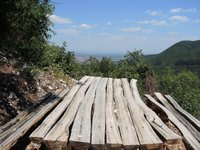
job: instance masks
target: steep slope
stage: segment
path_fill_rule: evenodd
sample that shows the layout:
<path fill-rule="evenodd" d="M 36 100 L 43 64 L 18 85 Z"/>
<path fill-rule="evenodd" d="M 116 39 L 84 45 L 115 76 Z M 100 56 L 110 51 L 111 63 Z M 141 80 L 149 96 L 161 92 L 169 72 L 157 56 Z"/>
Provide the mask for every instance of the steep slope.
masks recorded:
<path fill-rule="evenodd" d="M 12 55 L 9 51 L 5 50 L 0 50 L 0 126 L 1 126 L 13 118 L 22 111 L 27 108 L 32 106 L 36 103 L 39 98 L 45 95 L 50 92 L 53 92 L 58 89 L 64 89 L 68 87 L 69 87 L 68 81 L 64 79 L 60 80 L 56 78 L 55 77 L 53 73 L 49 72 L 44 72 L 40 71 L 37 75 L 33 76 L 29 71 L 23 70 L 23 68 L 18 66 L 16 68 L 15 60 L 14 60 Z"/>
<path fill-rule="evenodd" d="M 196 40 L 198 41 L 182 41 L 175 44 L 170 47 L 164 51 L 159 54 L 146 56 L 146 58 L 152 65 L 157 66 L 163 66 L 170 65 L 168 66 L 181 65 L 200 65 L 200 40 Z"/>

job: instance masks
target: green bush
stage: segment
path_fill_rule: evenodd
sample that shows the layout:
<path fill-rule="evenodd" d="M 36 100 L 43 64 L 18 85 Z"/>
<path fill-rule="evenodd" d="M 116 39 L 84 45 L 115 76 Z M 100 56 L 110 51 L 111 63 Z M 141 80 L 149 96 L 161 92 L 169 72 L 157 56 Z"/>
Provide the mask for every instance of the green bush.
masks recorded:
<path fill-rule="evenodd" d="M 200 110 L 199 112 L 200 104 L 200 78 L 195 74 L 189 71 L 187 71 L 185 70 L 178 73 L 175 73 L 171 68 L 167 67 L 164 71 L 162 75 L 158 77 L 159 84 L 158 84 L 160 91 L 164 92 L 173 96 L 180 105 L 182 107 L 187 111 L 191 113 L 191 114 L 199 119 L 200 119 Z"/>

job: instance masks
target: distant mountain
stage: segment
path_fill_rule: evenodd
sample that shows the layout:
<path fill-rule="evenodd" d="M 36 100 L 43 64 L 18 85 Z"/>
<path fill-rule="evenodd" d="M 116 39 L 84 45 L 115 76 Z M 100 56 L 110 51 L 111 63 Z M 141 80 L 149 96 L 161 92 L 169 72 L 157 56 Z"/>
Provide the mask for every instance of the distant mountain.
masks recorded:
<path fill-rule="evenodd" d="M 159 54 L 145 56 L 146 60 L 147 60 L 154 66 L 158 66 L 156 67 L 163 66 L 172 66 L 176 67 L 181 66 L 195 66 L 200 65 L 200 40 L 196 40 L 198 41 L 182 41 L 175 44 L 170 47 L 164 51 Z"/>

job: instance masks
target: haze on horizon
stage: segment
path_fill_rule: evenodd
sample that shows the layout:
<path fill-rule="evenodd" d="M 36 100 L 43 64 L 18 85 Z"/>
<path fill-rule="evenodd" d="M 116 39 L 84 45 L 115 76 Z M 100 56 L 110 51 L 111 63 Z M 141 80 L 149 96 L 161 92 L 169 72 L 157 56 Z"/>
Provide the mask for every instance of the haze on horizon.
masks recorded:
<path fill-rule="evenodd" d="M 112 55 L 126 54 L 127 50 L 142 49 L 143 54 L 155 54 L 160 52 L 177 42 L 184 40 L 196 40 L 200 39 L 200 0 L 177 0 L 173 1 L 169 0 L 163 0 L 159 1 L 155 0 L 142 0 L 138 1 L 128 0 L 103 0 L 99 1 L 87 0 L 75 0 L 71 1 L 59 0 L 54 0 L 55 6 L 55 12 L 49 17 L 54 24 L 53 31 L 57 34 L 52 36 L 50 42 L 61 45 L 63 41 L 67 41 L 67 50 L 74 51 L 75 53 L 88 54 L 114 54 Z"/>

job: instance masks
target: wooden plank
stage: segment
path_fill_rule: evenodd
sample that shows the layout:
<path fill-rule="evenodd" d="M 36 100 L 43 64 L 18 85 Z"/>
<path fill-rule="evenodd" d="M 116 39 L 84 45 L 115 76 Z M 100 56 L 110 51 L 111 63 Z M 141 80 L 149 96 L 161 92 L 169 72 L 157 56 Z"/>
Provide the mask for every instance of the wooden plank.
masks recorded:
<path fill-rule="evenodd" d="M 137 80 L 133 79 L 132 78 L 130 85 L 131 83 L 132 92 L 135 99 L 135 101 L 140 107 L 143 111 L 145 115 L 147 120 L 151 125 L 159 134 L 162 138 L 167 144 L 176 144 L 180 143 L 182 138 L 167 127 L 163 121 L 158 117 L 156 113 L 152 110 L 144 103 L 139 94 L 138 89 L 136 84 Z"/>
<path fill-rule="evenodd" d="M 182 108 L 180 106 L 170 95 L 165 95 L 165 96 L 169 101 L 172 106 L 184 117 L 199 131 L 200 133 L 200 121 L 193 116 Z"/>
<path fill-rule="evenodd" d="M 55 93 L 56 95 L 51 95 L 45 102 L 40 105 L 40 107 L 33 111 L 33 110 L 29 108 L 28 107 L 29 111 L 28 109 L 26 113 L 26 111 L 21 115 L 17 116 L 17 118 L 13 120 L 17 121 L 18 119 L 18 122 L 13 122 L 12 120 L 10 125 L 10 123 L 5 125 L 6 126 L 2 129 L 6 131 L 2 132 L 0 138 L 0 143 L 1 143 L 7 138 L 15 132 L 17 132 L 15 131 L 19 128 L 31 118 L 41 109 L 39 108 L 45 105 L 49 102 L 56 98 L 57 93 L 58 94 L 62 91 L 58 90 Z M 13 125 L 8 129 L 7 128 L 11 125 Z M 30 111 L 31 111 L 32 110 L 32 112 L 27 112 Z M 64 90 L 67 91 L 69 90 Z M 19 117 L 21 116 L 21 118 Z M 7 130 L 5 130 L 6 128 Z"/>
<path fill-rule="evenodd" d="M 69 135 L 69 129 L 74 119 L 80 105 L 83 99 L 88 88 L 94 79 L 94 77 L 90 77 L 87 81 L 87 82 L 83 84 L 79 90 L 77 92 L 75 96 L 61 118 L 48 133 L 43 140 L 45 144 L 49 149 L 56 150 L 66 149 Z"/>
<path fill-rule="evenodd" d="M 149 101 L 161 108 L 167 115 L 169 119 L 170 121 L 171 119 L 172 124 L 173 122 L 182 134 L 184 138 L 183 139 L 185 142 L 186 143 L 192 148 L 190 149 L 199 150 L 200 148 L 200 144 L 197 140 L 184 125 L 174 116 L 172 112 L 171 112 L 165 107 L 159 103 L 151 96 L 147 94 L 145 95 L 149 100 Z"/>
<path fill-rule="evenodd" d="M 182 122 L 181 123 L 185 125 L 185 127 L 189 128 L 188 129 L 194 136 L 199 142 L 200 140 L 200 132 L 194 127 L 193 126 L 191 123 L 180 114 L 179 113 L 178 111 L 177 111 L 172 107 L 161 93 L 155 92 L 156 97 L 160 100 L 160 101 L 169 111 L 175 115 L 177 119 L 180 119 L 178 120 Z"/>
<path fill-rule="evenodd" d="M 29 107 L 26 109 L 22 111 L 14 118 L 2 126 L 0 128 L 0 134 L 4 132 L 9 129 L 9 131 L 12 127 L 14 125 L 20 122 L 32 111 L 45 101 L 49 99 L 52 95 L 52 93 L 48 92 L 50 93 L 48 93 L 44 96 L 42 97 L 38 100 L 37 101 L 34 105 Z"/>
<path fill-rule="evenodd" d="M 2 150 L 6 150 L 11 148 L 14 143 L 28 131 L 31 127 L 37 123 L 53 108 L 59 103 L 68 92 L 68 89 L 60 93 L 57 97 L 52 100 L 47 102 L 47 104 L 44 104 L 39 107 L 33 112 L 31 113 L 24 124 L 22 125 L 13 133 L 5 140 L 1 143 L 0 144 L 0 149 Z"/>
<path fill-rule="evenodd" d="M 38 144 L 42 142 L 44 138 L 56 122 L 59 118 L 64 112 L 71 102 L 77 92 L 82 85 L 87 81 L 89 77 L 87 76 L 86 76 L 82 78 L 70 91 L 60 104 L 55 108 L 51 114 L 49 114 L 39 127 L 29 136 L 30 140 L 35 143 L 39 143 Z"/>
<path fill-rule="evenodd" d="M 106 94 L 106 90 L 107 78 L 102 78 L 98 85 L 96 90 L 96 94 L 94 102 L 94 110 L 92 122 L 92 135 L 91 144 L 93 148 L 97 147 L 98 149 L 99 147 L 104 148 L 105 146 L 105 110 L 106 104 L 105 106 Z"/>
<path fill-rule="evenodd" d="M 114 111 L 114 107 L 113 88 L 113 79 L 111 78 L 108 79 L 107 87 L 107 91 L 106 108 L 106 143 L 108 148 L 120 148 L 122 146 L 122 142 L 119 130 L 118 125 Z"/>
<path fill-rule="evenodd" d="M 132 94 L 128 80 L 124 78 L 123 80 L 122 78 L 122 84 L 124 92 L 125 100 L 126 98 L 127 102 L 130 112 L 133 123 L 135 127 L 138 138 L 141 146 L 139 147 L 144 148 L 149 150 L 151 149 L 153 150 L 158 149 L 162 149 L 163 145 L 162 141 L 159 138 L 152 128 L 148 122 L 145 118 L 144 113 L 141 108 L 137 105 L 136 101 Z"/>
<path fill-rule="evenodd" d="M 139 143 L 135 129 L 132 122 L 128 108 L 126 103 L 121 84 L 121 80 L 119 79 L 114 79 L 114 98 L 115 100 L 118 113 L 117 112 L 118 118 L 119 126 L 122 139 L 123 143 L 123 146 L 128 149 L 130 148 L 133 149 L 137 149 L 139 147 Z"/>
<path fill-rule="evenodd" d="M 78 111 L 72 127 L 70 139 L 69 140 L 71 145 L 76 148 L 83 148 L 81 149 L 87 148 L 90 146 L 91 132 L 91 127 L 92 113 L 92 109 L 94 101 L 96 89 L 99 82 L 101 78 L 100 77 L 96 77 L 94 80 L 94 81 L 89 88 L 84 98 Z"/>

